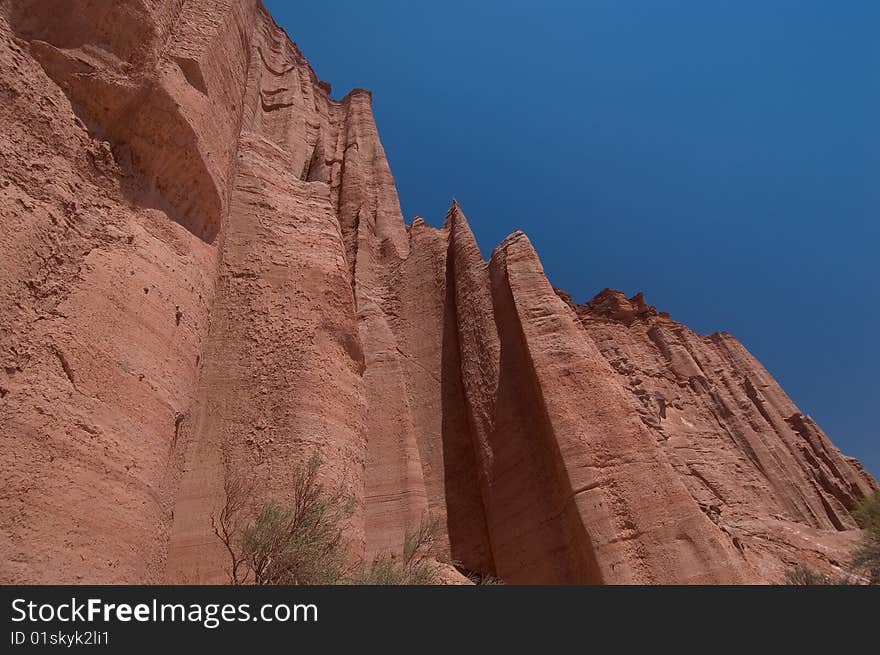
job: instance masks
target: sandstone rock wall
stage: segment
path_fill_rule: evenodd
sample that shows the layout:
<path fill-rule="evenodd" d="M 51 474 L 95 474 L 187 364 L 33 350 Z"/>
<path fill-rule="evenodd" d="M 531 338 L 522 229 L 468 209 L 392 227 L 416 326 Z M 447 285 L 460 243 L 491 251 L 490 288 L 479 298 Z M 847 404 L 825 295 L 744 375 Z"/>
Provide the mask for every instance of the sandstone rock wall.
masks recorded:
<path fill-rule="evenodd" d="M 404 537 L 428 512 L 440 519 L 440 555 L 466 571 L 524 583 L 761 582 L 779 580 L 786 566 L 804 560 L 826 569 L 844 560 L 858 533 L 847 511 L 877 484 L 857 463 L 842 456 L 739 343 L 727 335 L 699 337 L 636 299 L 606 291 L 582 307 L 554 293 L 526 236 L 515 232 L 484 262 L 461 208 L 454 204 L 442 229 L 404 221 L 366 91 L 355 90 L 336 102 L 288 37 L 255 0 L 74 2 L 0 1 L 0 434 L 6 456 L 0 464 L 0 582 L 223 582 L 225 560 L 209 525 L 230 476 L 252 479 L 261 498 L 285 498 L 294 468 L 318 452 L 327 484 L 342 485 L 357 502 L 350 529 L 354 559 L 401 548 Z"/>
<path fill-rule="evenodd" d="M 725 333 L 701 337 L 648 305 L 640 294 L 628 300 L 620 291 L 605 290 L 583 306 L 571 304 L 583 327 L 612 366 L 620 382 L 638 402 L 639 417 L 665 451 L 692 496 L 709 518 L 738 545 L 747 560 L 764 575 L 778 574 L 779 560 L 793 562 L 804 558 L 817 565 L 826 560 L 842 561 L 834 549 L 856 526 L 848 511 L 877 485 L 856 462 L 844 457 L 809 417 L 805 417 L 756 359 L 733 337 Z"/>

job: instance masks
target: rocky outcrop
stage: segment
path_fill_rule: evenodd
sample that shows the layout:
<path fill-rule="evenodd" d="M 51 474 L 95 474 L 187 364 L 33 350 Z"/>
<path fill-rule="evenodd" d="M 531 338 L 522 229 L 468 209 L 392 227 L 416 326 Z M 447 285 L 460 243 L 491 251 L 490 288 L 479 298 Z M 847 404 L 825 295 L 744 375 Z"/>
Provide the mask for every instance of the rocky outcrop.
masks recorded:
<path fill-rule="evenodd" d="M 766 576 L 785 562 L 839 562 L 842 556 L 834 552 L 838 539 L 857 528 L 848 511 L 877 486 L 864 470 L 844 457 L 810 418 L 804 416 L 757 360 L 731 334 L 700 336 L 647 304 L 641 294 L 627 300 L 622 292 L 606 289 L 584 305 L 569 304 L 590 336 L 614 370 L 622 387 L 637 401 L 639 415 L 704 513 L 737 544 L 747 561 Z"/>
<path fill-rule="evenodd" d="M 284 498 L 296 464 L 319 452 L 327 482 L 343 485 L 358 507 L 349 527 L 354 559 L 401 548 L 405 534 L 430 512 L 440 520 L 440 556 L 467 572 L 523 583 L 728 583 L 777 581 L 795 561 L 830 568 L 845 560 L 858 532 L 847 511 L 877 484 L 857 463 L 842 456 L 738 342 L 725 334 L 701 338 L 637 298 L 606 291 L 582 307 L 551 288 L 528 238 L 515 232 L 484 262 L 462 210 L 454 203 L 441 230 L 417 220 L 405 226 L 366 90 L 334 100 L 295 46 L 255 0 L 78 2 L 0 1 L 0 388 L 0 431 L 6 456 L 0 465 L 0 582 L 223 582 L 225 559 L 209 523 L 231 475 L 252 478 L 262 498 Z"/>

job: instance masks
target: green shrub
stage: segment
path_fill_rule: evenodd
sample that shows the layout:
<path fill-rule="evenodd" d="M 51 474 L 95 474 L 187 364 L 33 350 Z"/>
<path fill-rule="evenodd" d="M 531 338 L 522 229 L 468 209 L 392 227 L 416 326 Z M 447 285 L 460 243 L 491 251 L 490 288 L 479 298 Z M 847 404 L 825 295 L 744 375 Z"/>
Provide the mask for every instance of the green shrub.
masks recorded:
<path fill-rule="evenodd" d="M 490 575 L 479 578 L 481 579 L 474 584 L 481 585 L 485 585 L 496 586 L 505 584 L 501 579 Z"/>
<path fill-rule="evenodd" d="M 880 584 L 880 492 L 875 492 L 874 494 L 864 499 L 853 513 L 854 517 L 865 532 L 864 537 L 854 556 L 853 565 L 857 570 L 867 577 L 871 584 Z"/>
<path fill-rule="evenodd" d="M 425 517 L 415 532 L 406 534 L 402 557 L 392 554 L 382 554 L 376 557 L 368 567 L 363 567 L 360 573 L 353 578 L 353 584 L 374 585 L 423 585 L 438 584 L 438 568 L 431 554 L 436 532 L 436 520 L 430 517 Z"/>
<path fill-rule="evenodd" d="M 229 558 L 228 576 L 232 584 L 280 585 L 325 584 L 412 585 L 436 584 L 439 580 L 437 566 L 431 554 L 437 522 L 426 517 L 415 532 L 406 535 L 402 556 L 381 553 L 370 565 L 348 566 L 350 543 L 344 538 L 347 522 L 353 511 L 353 501 L 340 490 L 328 491 L 319 481 L 320 458 L 313 456 L 304 468 L 295 472 L 291 500 L 285 504 L 271 502 L 253 511 L 253 486 L 233 476 L 229 476 L 225 485 L 225 504 L 218 517 L 210 517 L 214 533 L 223 544 Z"/>
<path fill-rule="evenodd" d="M 841 582 L 828 576 L 819 573 L 803 565 L 799 565 L 785 572 L 785 585 L 830 585 L 841 584 Z"/>
<path fill-rule="evenodd" d="M 340 491 L 327 492 L 317 478 L 321 460 L 316 455 L 310 459 L 305 468 L 295 473 L 290 504 L 270 503 L 260 508 L 252 519 L 247 516 L 253 493 L 252 487 L 235 478 L 230 478 L 226 485 L 226 502 L 218 519 L 212 518 L 214 533 L 223 542 L 230 559 L 229 577 L 233 584 L 281 585 L 304 584 L 336 584 L 346 575 L 347 545 L 343 535 L 347 520 L 352 514 L 354 503 Z"/>
<path fill-rule="evenodd" d="M 820 585 L 863 584 L 866 579 L 869 584 L 880 584 L 880 492 L 875 492 L 873 495 L 866 497 L 852 513 L 859 525 L 864 531 L 864 536 L 857 548 L 847 575 L 841 578 L 834 578 L 820 574 L 801 564 L 786 572 L 785 585 Z"/>

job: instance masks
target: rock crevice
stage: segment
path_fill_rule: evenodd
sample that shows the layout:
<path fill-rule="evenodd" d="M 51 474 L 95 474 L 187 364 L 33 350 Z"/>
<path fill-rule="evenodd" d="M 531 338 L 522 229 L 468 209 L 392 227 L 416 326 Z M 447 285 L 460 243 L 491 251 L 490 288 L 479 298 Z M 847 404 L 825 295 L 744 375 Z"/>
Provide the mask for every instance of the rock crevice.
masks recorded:
<path fill-rule="evenodd" d="M 230 475 L 255 480 L 260 501 L 287 497 L 293 469 L 317 452 L 325 483 L 343 487 L 357 505 L 349 529 L 353 560 L 401 549 L 406 534 L 429 513 L 439 520 L 438 556 L 464 570 L 514 583 L 726 583 L 779 581 L 786 567 L 804 561 L 822 568 L 843 560 L 860 535 L 848 511 L 877 484 L 857 462 L 843 456 L 739 342 L 729 335 L 698 336 L 637 296 L 606 289 L 582 306 L 552 288 L 526 235 L 515 231 L 484 261 L 462 209 L 454 202 L 439 230 L 418 219 L 405 226 L 390 169 L 373 119 L 370 92 L 358 89 L 335 101 L 287 35 L 256 0 L 73 2 L 0 1 L 0 283 L 0 433 L 4 450 L 0 512 L 0 581 L 8 583 L 225 582 L 223 551 L 209 527 Z"/>

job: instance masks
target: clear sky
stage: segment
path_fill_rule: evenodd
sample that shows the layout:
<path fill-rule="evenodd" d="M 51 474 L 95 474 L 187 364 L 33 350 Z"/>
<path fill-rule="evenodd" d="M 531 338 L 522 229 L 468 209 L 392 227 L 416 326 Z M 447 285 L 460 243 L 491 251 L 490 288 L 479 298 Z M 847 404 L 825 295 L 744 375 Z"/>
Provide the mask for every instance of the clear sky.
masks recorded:
<path fill-rule="evenodd" d="M 875 475 L 880 474 L 880 255 L 880 1 L 742 0 L 465 1 L 343 0 L 305 3 L 269 0 L 265 4 L 339 98 L 354 86 L 372 90 L 374 112 L 408 222 L 417 214 L 438 227 L 453 196 L 459 200 L 486 255 L 511 231 L 522 228 L 536 246 L 551 282 L 582 302 L 606 287 L 645 293 L 648 301 L 698 332 L 728 331 L 736 336 L 760 359 L 806 414 L 811 414 L 843 451 L 861 459 Z"/>

